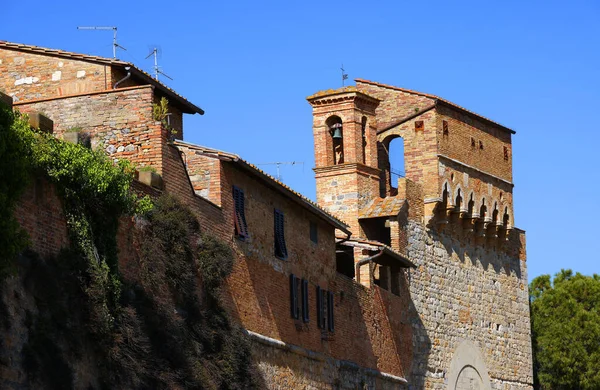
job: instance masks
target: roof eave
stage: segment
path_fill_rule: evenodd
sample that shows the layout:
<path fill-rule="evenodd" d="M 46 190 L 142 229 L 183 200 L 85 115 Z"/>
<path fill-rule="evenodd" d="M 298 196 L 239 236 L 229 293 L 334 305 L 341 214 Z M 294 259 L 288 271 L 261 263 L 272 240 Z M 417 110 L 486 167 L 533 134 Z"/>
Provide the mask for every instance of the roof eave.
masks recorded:
<path fill-rule="evenodd" d="M 442 99 L 436 99 L 435 105 L 443 105 L 449 108 L 460 111 L 466 114 L 476 118 L 481 121 L 485 122 L 501 129 L 512 134 L 516 134 L 516 131 L 500 124 L 489 119 L 485 117 L 481 116 L 452 103 Z"/>
<path fill-rule="evenodd" d="M 193 114 L 197 113 L 204 116 L 204 110 L 190 102 L 182 98 L 175 93 L 165 88 L 158 82 L 153 78 L 130 64 L 121 66 L 131 66 L 130 70 L 133 75 L 152 85 L 156 87 L 164 94 L 169 98 L 175 101 L 185 109 L 188 111 L 182 110 L 184 113 Z"/>
<path fill-rule="evenodd" d="M 232 161 L 247 171 L 262 179 L 264 183 L 280 192 L 309 210 L 310 211 L 330 223 L 336 228 L 347 234 L 352 234 L 348 229 L 349 227 L 326 213 L 325 211 L 319 209 L 302 199 L 295 193 L 273 181 L 269 176 L 255 169 L 252 165 L 241 159 Z"/>

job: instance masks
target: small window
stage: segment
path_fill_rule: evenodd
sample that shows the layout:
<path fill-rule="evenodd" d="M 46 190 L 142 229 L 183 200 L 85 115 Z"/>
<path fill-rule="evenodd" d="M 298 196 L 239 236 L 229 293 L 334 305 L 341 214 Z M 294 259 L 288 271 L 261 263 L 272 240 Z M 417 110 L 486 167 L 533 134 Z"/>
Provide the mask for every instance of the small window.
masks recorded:
<path fill-rule="evenodd" d="M 241 240 L 245 240 L 249 236 L 248 231 L 247 225 L 245 217 L 245 206 L 244 191 L 236 186 L 233 186 L 234 216 L 235 232 L 235 236 Z"/>
<path fill-rule="evenodd" d="M 317 286 L 317 320 L 319 329 L 327 330 L 331 332 L 335 331 L 334 330 L 334 296 L 333 292 L 322 289 Z"/>
<path fill-rule="evenodd" d="M 327 321 L 328 325 L 328 329 L 330 332 L 334 332 L 334 296 L 333 292 L 329 291 L 327 293 L 327 312 L 328 316 Z"/>
<path fill-rule="evenodd" d="M 507 161 L 509 160 L 508 148 L 505 146 L 503 147 L 504 155 L 504 160 Z"/>
<path fill-rule="evenodd" d="M 482 141 L 479 141 L 479 149 L 482 150 L 484 149 L 484 146 Z"/>
<path fill-rule="evenodd" d="M 300 313 L 299 299 L 298 296 L 299 280 L 294 274 L 290 274 L 290 299 L 291 317 L 295 319 L 299 319 Z"/>
<path fill-rule="evenodd" d="M 274 212 L 274 239 L 275 243 L 274 246 L 275 252 L 275 256 L 281 259 L 287 259 L 287 252 L 285 240 L 284 227 L 284 215 L 282 211 L 275 209 Z"/>
<path fill-rule="evenodd" d="M 442 123 L 443 125 L 443 136 L 447 136 L 449 135 L 448 122 L 444 120 Z"/>
<path fill-rule="evenodd" d="M 303 278 L 301 282 L 302 302 L 302 312 L 303 322 L 308 323 L 309 321 L 309 304 L 308 297 L 309 299 L 308 290 L 308 280 L 304 279 Z"/>
<path fill-rule="evenodd" d="M 471 143 L 471 147 L 474 148 L 476 147 L 476 142 L 474 138 L 472 136 L 470 139 Z"/>
<path fill-rule="evenodd" d="M 424 129 L 424 122 L 422 121 L 415 121 L 415 131 L 423 131 Z"/>
<path fill-rule="evenodd" d="M 316 222 L 312 221 L 310 221 L 310 239 L 313 243 L 318 244 L 318 227 Z"/>

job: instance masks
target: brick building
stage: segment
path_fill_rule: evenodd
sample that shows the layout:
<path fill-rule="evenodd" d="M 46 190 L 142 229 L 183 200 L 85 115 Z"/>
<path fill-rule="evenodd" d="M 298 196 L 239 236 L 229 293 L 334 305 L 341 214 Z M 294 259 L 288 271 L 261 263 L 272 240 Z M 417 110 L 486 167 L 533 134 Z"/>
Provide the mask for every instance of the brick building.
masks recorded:
<path fill-rule="evenodd" d="M 531 388 L 532 376 L 524 233 L 513 226 L 512 196 L 511 130 L 437 97 L 362 80 L 354 87 L 320 92 L 308 98 L 314 112 L 317 203 L 312 202 L 234 154 L 184 142 L 183 114 L 203 114 L 202 110 L 128 62 L 0 41 L 0 90 L 12 97 L 14 107 L 39 121 L 48 118 L 55 136 L 76 142 L 85 141 L 114 158 L 126 158 L 153 171 L 141 172 L 137 186 L 155 194 L 167 191 L 179 197 L 196 213 L 203 228 L 230 244 L 236 257 L 233 271 L 227 281 L 224 299 L 230 315 L 247 330 L 253 343 L 254 356 L 267 385 L 272 388 L 449 388 Z M 40 203 L 33 190 L 25 195 L 18 217 L 32 236 L 34 249 L 45 255 L 55 253 L 67 242 L 66 229 L 47 228 L 65 222 L 57 202 Z M 388 157 L 389 143 L 398 136 L 404 140 L 406 177 L 393 184 Z M 169 124 L 154 120 L 152 108 L 163 96 L 169 100 Z"/>

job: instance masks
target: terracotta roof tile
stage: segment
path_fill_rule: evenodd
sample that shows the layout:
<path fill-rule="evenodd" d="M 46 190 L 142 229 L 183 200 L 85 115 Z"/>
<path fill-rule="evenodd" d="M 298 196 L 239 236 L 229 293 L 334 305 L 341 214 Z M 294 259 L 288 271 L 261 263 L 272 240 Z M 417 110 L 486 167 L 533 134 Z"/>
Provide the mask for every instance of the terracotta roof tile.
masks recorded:
<path fill-rule="evenodd" d="M 401 199 L 396 197 L 387 197 L 385 198 L 375 198 L 359 211 L 359 219 L 373 218 L 377 217 L 394 216 L 398 215 L 402 208 L 405 203 L 405 199 Z"/>

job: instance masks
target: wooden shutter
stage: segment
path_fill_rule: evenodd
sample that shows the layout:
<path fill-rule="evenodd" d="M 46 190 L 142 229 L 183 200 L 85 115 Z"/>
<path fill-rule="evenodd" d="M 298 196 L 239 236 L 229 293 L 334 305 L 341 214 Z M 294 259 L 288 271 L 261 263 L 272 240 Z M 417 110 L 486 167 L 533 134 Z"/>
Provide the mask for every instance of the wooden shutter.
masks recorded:
<path fill-rule="evenodd" d="M 233 186 L 234 213 L 235 234 L 239 238 L 243 239 L 248 237 L 248 232 L 247 225 L 245 217 L 245 203 L 244 194 L 243 190 L 237 187 Z"/>
<path fill-rule="evenodd" d="M 308 290 L 308 280 L 304 279 L 302 279 L 301 287 L 302 295 L 302 309 L 303 321 L 306 323 L 310 322 L 309 321 L 309 311 Z"/>
<path fill-rule="evenodd" d="M 284 217 L 283 212 L 275 209 L 274 216 L 274 229 L 275 251 L 275 255 L 280 258 L 284 259 L 287 258 L 287 251 L 285 242 L 284 223 Z"/>
<path fill-rule="evenodd" d="M 334 296 L 333 292 L 329 291 L 327 293 L 327 314 L 328 318 L 327 319 L 328 329 L 330 332 L 334 332 Z"/>
<path fill-rule="evenodd" d="M 298 278 L 294 274 L 290 274 L 290 298 L 291 316 L 295 319 L 299 319 L 299 315 L 298 294 Z"/>
<path fill-rule="evenodd" d="M 322 292 L 321 288 L 317 285 L 316 291 L 316 295 L 317 303 L 316 301 L 317 317 L 317 324 L 319 328 L 323 329 L 324 327 L 324 319 L 322 309 Z"/>

